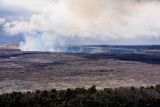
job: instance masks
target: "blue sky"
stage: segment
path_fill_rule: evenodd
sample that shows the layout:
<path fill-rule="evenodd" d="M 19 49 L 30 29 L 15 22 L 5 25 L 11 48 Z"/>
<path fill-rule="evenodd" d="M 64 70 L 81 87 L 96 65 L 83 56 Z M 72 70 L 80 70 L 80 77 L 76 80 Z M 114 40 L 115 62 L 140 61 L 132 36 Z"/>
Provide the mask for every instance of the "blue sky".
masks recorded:
<path fill-rule="evenodd" d="M 137 2 L 137 0 L 129 1 L 131 0 L 122 0 L 124 1 L 116 0 L 61 0 L 0 0 L 0 44 L 19 44 L 19 42 L 23 42 L 28 47 L 35 47 L 41 43 L 46 45 L 46 47 L 52 47 L 52 45 L 60 44 L 64 45 L 71 44 L 99 44 L 128 45 L 155 45 L 160 44 L 160 2 L 156 0 L 151 1 L 145 0 L 141 0 L 141 3 Z M 41 36 L 35 36 L 39 34 Z"/>

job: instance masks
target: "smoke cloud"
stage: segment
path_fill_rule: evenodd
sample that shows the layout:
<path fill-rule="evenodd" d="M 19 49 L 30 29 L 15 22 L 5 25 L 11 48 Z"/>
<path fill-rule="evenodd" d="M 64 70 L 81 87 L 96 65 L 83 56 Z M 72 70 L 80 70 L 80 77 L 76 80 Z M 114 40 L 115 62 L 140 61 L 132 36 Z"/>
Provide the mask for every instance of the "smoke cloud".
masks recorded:
<path fill-rule="evenodd" d="M 40 8 L 41 4 L 39 4 L 39 8 L 28 8 L 39 12 L 39 14 L 33 14 L 29 21 L 20 21 L 18 20 L 10 22 L 5 23 L 4 28 L 5 32 L 11 35 L 24 34 L 24 40 L 20 44 L 20 49 L 24 51 L 56 51 L 54 47 L 58 45 L 62 45 L 75 44 L 71 41 L 76 41 L 76 43 L 87 44 L 92 42 L 86 42 L 91 40 L 95 41 L 99 41 L 107 44 L 107 42 L 111 40 L 126 39 L 149 38 L 155 38 L 160 39 L 160 4 L 159 0 L 52 0 L 47 0 L 43 8 Z M 43 2 L 39 2 L 42 3 L 46 1 L 42 0 Z M 84 40 L 84 43 L 81 41 Z"/>

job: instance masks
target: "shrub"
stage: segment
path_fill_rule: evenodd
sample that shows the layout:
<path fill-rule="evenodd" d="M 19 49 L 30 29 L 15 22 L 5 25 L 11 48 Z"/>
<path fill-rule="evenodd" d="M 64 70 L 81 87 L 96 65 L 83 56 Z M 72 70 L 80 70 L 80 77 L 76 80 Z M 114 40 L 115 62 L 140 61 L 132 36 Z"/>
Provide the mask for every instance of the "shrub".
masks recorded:
<path fill-rule="evenodd" d="M 87 90 L 92 93 L 93 93 L 97 91 L 96 88 L 96 86 L 94 85 L 92 86 Z"/>

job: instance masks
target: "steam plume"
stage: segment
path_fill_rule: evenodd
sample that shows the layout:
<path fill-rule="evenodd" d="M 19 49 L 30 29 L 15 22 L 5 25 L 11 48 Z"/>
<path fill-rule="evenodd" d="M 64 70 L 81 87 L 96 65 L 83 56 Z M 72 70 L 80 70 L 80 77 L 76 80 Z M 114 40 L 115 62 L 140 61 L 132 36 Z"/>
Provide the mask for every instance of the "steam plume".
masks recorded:
<path fill-rule="evenodd" d="M 24 37 L 25 41 L 20 43 L 20 49 L 24 51 L 55 51 L 53 46 L 59 45 L 63 45 L 68 44 L 67 39 L 75 40 L 78 42 L 76 39 L 83 39 L 87 43 L 86 41 L 90 39 L 107 42 L 108 41 L 118 39 L 124 39 L 147 38 L 160 38 L 160 4 L 159 0 L 57 0 L 59 1 L 54 1 L 48 5 L 42 10 L 40 14 L 36 14 L 32 16 L 29 22 L 25 21 L 15 21 L 10 23 L 6 23 L 4 28 L 6 32 L 7 32 L 11 35 L 21 34 L 25 33 Z M 73 43 L 70 41 L 71 45 Z"/>

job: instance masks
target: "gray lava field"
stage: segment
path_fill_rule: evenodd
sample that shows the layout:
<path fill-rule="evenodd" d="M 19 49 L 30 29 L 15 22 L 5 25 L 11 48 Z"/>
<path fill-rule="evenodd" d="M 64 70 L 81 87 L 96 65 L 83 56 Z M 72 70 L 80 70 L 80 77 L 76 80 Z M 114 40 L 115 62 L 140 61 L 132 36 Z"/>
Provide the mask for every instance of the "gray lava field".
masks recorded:
<path fill-rule="evenodd" d="M 63 47 L 56 47 L 64 51 L 60 52 L 23 52 L 18 49 L 18 45 L 0 45 L 0 94 L 15 91 L 23 91 L 21 92 L 29 91 L 33 91 L 38 89 L 41 90 L 49 90 L 53 88 L 60 89 L 83 87 L 87 88 L 92 85 L 96 85 L 98 89 L 101 89 L 109 87 L 111 88 L 135 86 L 135 87 L 155 85 L 160 83 L 160 46 L 99 46 L 68 46 L 67 48 Z"/>

